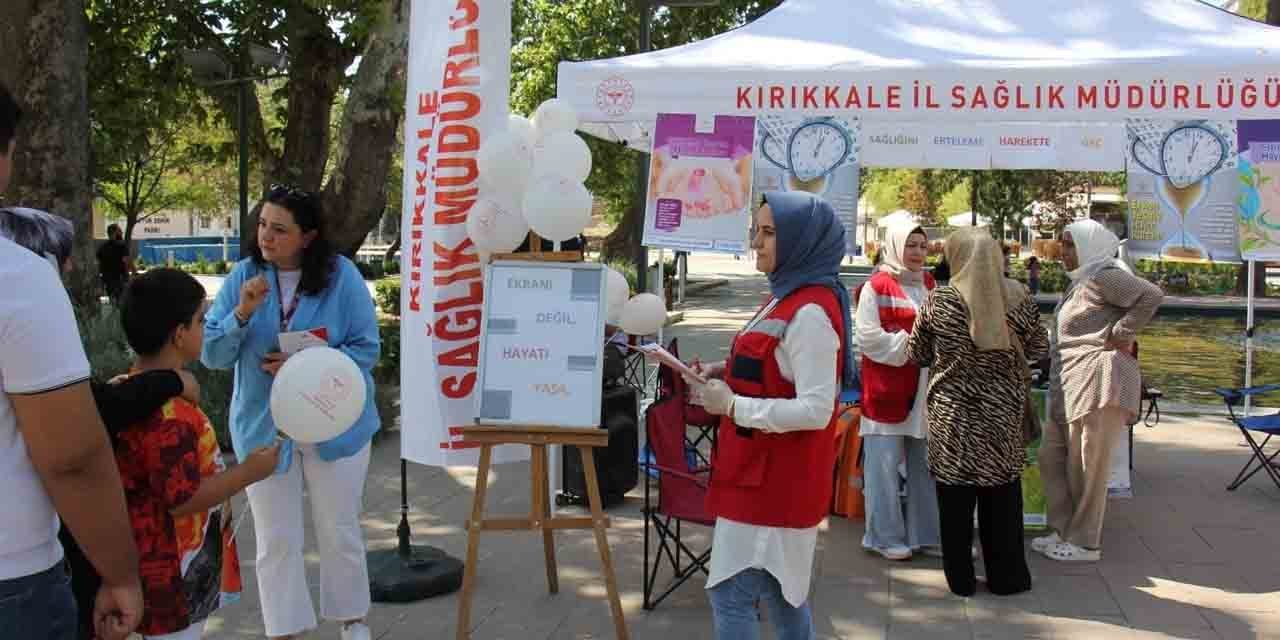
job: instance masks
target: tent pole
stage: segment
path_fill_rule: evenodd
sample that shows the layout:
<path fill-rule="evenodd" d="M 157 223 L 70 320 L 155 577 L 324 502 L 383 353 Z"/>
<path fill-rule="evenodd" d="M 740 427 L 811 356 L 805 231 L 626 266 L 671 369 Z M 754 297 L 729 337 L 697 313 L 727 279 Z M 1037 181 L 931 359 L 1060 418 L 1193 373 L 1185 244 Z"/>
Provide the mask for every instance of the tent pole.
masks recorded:
<path fill-rule="evenodd" d="M 1247 289 L 1246 322 L 1245 340 L 1246 359 L 1244 381 L 1245 388 L 1252 387 L 1253 346 L 1255 307 L 1254 285 L 1256 262 L 1248 259 L 1247 280 L 1248 284 Z M 1251 406 L 1251 397 L 1247 394 L 1244 399 L 1244 416 L 1249 417 Z"/>

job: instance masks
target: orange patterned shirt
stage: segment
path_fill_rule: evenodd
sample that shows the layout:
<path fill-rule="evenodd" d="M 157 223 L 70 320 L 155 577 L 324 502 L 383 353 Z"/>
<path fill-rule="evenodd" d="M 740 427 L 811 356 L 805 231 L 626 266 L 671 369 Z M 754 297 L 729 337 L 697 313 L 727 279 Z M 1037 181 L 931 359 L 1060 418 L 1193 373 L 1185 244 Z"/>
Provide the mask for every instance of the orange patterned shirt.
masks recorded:
<path fill-rule="evenodd" d="M 195 405 L 175 397 L 143 423 L 121 432 L 116 445 L 116 454 L 138 552 L 145 605 L 144 620 L 137 631 L 145 635 L 173 634 L 207 618 L 215 610 L 238 597 L 241 589 L 238 558 L 232 536 L 230 503 L 225 503 L 203 512 L 175 518 L 170 511 L 190 501 L 206 478 L 225 471 L 214 429 L 205 414 Z"/>

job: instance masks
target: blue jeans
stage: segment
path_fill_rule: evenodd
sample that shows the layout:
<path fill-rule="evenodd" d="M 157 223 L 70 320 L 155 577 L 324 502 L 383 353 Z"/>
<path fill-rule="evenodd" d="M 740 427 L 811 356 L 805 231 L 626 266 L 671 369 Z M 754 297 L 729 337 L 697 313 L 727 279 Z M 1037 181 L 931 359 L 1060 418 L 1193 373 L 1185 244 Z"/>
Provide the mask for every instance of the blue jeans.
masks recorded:
<path fill-rule="evenodd" d="M 77 609 L 70 582 L 70 577 L 63 563 L 59 562 L 53 567 L 40 573 L 8 580 L 0 580 L 0 631 L 0 635 L 12 640 L 76 640 L 77 630 Z"/>
<path fill-rule="evenodd" d="M 808 602 L 797 608 L 790 605 L 783 596 L 779 582 L 769 572 L 759 569 L 747 569 L 718 584 L 708 591 L 714 618 L 715 636 L 716 640 L 759 640 L 760 628 L 756 606 L 759 601 L 763 601 L 769 609 L 769 618 L 774 624 L 778 640 L 811 640 L 814 636 L 811 610 Z"/>
<path fill-rule="evenodd" d="M 867 435 L 863 437 L 864 473 L 864 494 L 866 506 L 865 532 L 862 544 L 866 548 L 881 549 L 897 546 L 915 548 L 940 545 L 941 539 L 936 485 L 928 467 L 926 440 L 902 436 Z M 905 512 L 899 492 L 901 484 L 898 467 L 905 457 L 907 471 Z"/>

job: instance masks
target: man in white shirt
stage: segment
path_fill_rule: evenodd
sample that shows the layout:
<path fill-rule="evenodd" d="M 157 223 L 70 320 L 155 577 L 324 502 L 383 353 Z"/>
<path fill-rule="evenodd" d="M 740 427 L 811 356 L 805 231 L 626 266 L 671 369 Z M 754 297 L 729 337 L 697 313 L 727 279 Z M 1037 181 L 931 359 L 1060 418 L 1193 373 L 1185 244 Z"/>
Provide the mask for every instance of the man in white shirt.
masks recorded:
<path fill-rule="evenodd" d="M 22 640 L 74 640 L 77 626 L 76 609 L 57 536 L 59 513 L 104 578 L 94 614 L 98 637 L 108 640 L 125 639 L 141 620 L 142 606 L 137 555 L 113 454 L 89 390 L 89 366 L 82 348 L 70 302 L 56 271 L 41 257 L 5 239 L 0 239 L 0 340 L 0 474 L 6 485 L 0 497 L 0 636 Z M 22 114 L 10 93 L 0 84 L 0 192 L 6 190 L 12 170 L 15 130 Z"/>

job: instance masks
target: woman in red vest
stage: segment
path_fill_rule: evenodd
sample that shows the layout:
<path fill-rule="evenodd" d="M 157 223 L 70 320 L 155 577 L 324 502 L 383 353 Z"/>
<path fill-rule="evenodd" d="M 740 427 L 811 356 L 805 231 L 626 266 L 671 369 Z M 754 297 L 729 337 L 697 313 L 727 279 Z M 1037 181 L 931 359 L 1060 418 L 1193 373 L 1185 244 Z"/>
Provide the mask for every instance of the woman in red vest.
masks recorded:
<path fill-rule="evenodd" d="M 721 416 L 706 507 L 716 515 L 708 588 L 717 639 L 759 638 L 756 602 L 764 601 L 780 640 L 807 640 L 814 637 L 811 613 L 807 601 L 818 526 L 829 510 L 836 453 L 835 431 L 839 389 L 856 387 L 856 374 L 849 348 L 849 295 L 839 280 L 839 267 L 845 252 L 845 233 L 830 205 L 820 198 L 801 192 L 768 192 L 753 219 L 752 240 L 758 269 L 768 275 L 772 297 L 734 339 L 728 361 L 702 370 L 710 382 L 695 388 L 708 412 Z"/>
<path fill-rule="evenodd" d="M 882 264 L 860 292 L 855 321 L 857 342 L 861 353 L 863 393 L 860 431 L 864 455 L 865 532 L 862 547 L 893 561 L 911 559 L 914 550 L 933 555 L 941 553 L 936 488 L 928 469 L 924 393 L 927 377 L 907 356 L 907 342 L 918 311 L 935 285 L 932 276 L 923 270 L 929 242 L 923 230 L 910 222 L 889 227 L 883 247 Z M 902 480 L 898 469 L 905 464 L 906 502 L 900 499 Z"/>

